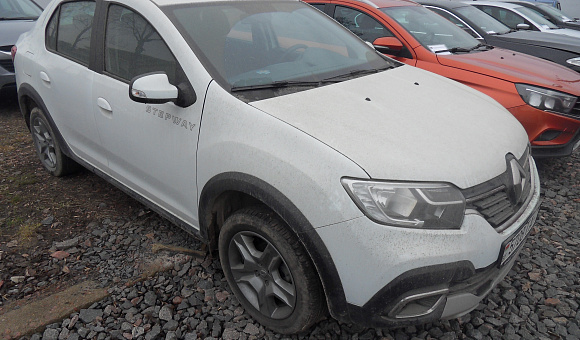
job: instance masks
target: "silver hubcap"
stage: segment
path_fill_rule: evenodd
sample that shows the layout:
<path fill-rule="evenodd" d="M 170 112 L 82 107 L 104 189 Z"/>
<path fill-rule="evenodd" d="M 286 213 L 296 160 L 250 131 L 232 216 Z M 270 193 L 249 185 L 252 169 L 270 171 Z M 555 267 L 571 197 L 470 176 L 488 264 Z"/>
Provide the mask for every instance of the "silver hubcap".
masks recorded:
<path fill-rule="evenodd" d="M 274 319 L 282 319 L 287 317 L 293 312 L 296 301 L 296 291 L 293 278 L 281 255 L 272 244 L 257 234 L 250 232 L 240 232 L 233 237 L 229 245 L 229 261 L 234 280 L 246 299 L 258 310 L 264 315 Z"/>
<path fill-rule="evenodd" d="M 35 144 L 37 148 L 41 161 L 47 168 L 56 168 L 57 160 L 55 150 L 55 144 L 53 139 L 49 131 L 45 125 L 40 119 L 36 118 L 33 123 L 32 127 L 32 131 L 34 138 Z"/>

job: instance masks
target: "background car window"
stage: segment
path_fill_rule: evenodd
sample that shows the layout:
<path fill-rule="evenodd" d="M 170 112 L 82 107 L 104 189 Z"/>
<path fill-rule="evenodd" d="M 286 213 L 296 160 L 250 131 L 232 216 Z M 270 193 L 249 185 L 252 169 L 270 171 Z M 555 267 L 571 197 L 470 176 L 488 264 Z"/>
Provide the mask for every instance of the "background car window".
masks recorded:
<path fill-rule="evenodd" d="M 78 2 L 68 2 L 61 5 L 60 10 L 60 15 L 54 14 L 47 30 L 47 48 L 55 50 L 64 55 L 83 64 L 88 65 L 89 60 L 91 33 L 95 7 L 95 2 L 91 1 L 82 1 Z"/>
<path fill-rule="evenodd" d="M 491 6 L 476 6 L 488 14 L 500 21 L 507 26 L 513 29 L 517 29 L 517 24 L 527 24 L 531 26 L 529 27 L 533 29 L 536 27 L 530 23 L 525 19 L 521 16 L 508 10 Z"/>
<path fill-rule="evenodd" d="M 383 37 L 392 37 L 393 35 L 391 32 L 376 20 L 363 12 L 351 8 L 340 6 L 336 6 L 334 14 L 334 19 L 350 30 L 358 36 L 364 41 L 373 42 L 378 38 Z"/>
<path fill-rule="evenodd" d="M 108 13 L 105 40 L 105 71 L 124 80 L 129 81 L 136 76 L 148 73 L 161 71 L 166 73 L 171 83 L 175 84 L 177 64 L 176 60 L 165 43 L 155 29 L 140 15 L 127 8 L 116 5 L 110 5 Z"/>
<path fill-rule="evenodd" d="M 480 36 L 462 21 L 449 12 L 436 8 L 430 7 L 426 7 L 428 8 L 432 11 L 440 15 L 450 21 L 457 26 L 474 37 L 477 38 L 481 38 Z"/>
<path fill-rule="evenodd" d="M 422 6 L 403 6 L 399 7 L 392 7 L 379 9 L 396 21 L 426 48 L 434 52 L 445 52 L 449 49 L 456 48 L 472 49 L 480 43 L 470 35 L 452 23 Z"/>
<path fill-rule="evenodd" d="M 485 13 L 473 6 L 467 5 L 468 6 L 459 7 L 455 9 L 457 13 L 465 17 L 476 25 L 482 30 L 489 34 L 495 34 L 493 33 L 501 34 L 508 33 L 511 29 L 493 17 Z"/>
<path fill-rule="evenodd" d="M 42 13 L 42 9 L 30 0 L 0 0 L 0 19 L 4 20 L 8 19 L 10 20 L 23 19 L 37 19 L 40 14 Z"/>
<path fill-rule="evenodd" d="M 518 11 L 529 18 L 529 19 L 542 26 L 545 28 L 549 28 L 553 29 L 558 28 L 558 26 L 548 20 L 540 13 L 533 9 L 525 7 L 518 7 L 517 10 Z"/>
<path fill-rule="evenodd" d="M 324 13 L 326 4 L 309 4 L 313 7 L 319 10 Z"/>

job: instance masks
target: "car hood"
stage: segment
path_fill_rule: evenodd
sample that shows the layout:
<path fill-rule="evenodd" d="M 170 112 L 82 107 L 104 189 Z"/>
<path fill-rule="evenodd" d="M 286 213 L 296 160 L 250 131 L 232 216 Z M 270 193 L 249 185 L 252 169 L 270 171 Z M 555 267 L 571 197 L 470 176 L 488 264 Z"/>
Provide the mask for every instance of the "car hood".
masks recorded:
<path fill-rule="evenodd" d="M 580 31 L 575 30 L 570 28 L 558 28 L 560 29 L 555 29 L 543 31 L 546 32 L 547 32 L 551 34 L 563 35 L 578 38 L 580 38 Z"/>
<path fill-rule="evenodd" d="M 28 31 L 35 25 L 36 21 L 34 20 L 4 20 L 0 22 L 0 32 L 2 32 L 0 35 L 0 46 L 10 46 L 15 44 L 21 34 Z"/>
<path fill-rule="evenodd" d="M 548 88 L 569 93 L 578 96 L 580 95 L 580 78 L 576 72 L 558 64 L 528 55 L 499 48 L 495 48 L 487 51 L 452 55 L 437 55 L 439 62 L 443 65 L 487 75 L 514 83 L 524 83 Z"/>
<path fill-rule="evenodd" d="M 506 170 L 506 154 L 511 153 L 518 157 L 522 155 L 528 143 L 527 135 L 518 121 L 494 100 L 479 92 L 441 76 L 409 66 L 402 66 L 395 69 L 327 86 L 249 103 L 253 106 L 301 130 L 336 150 L 356 163 L 369 174 L 370 178 L 395 180 L 450 182 L 461 188 L 470 187 L 497 176 Z"/>
<path fill-rule="evenodd" d="M 548 47 L 565 51 L 568 51 L 580 54 L 580 44 L 578 38 L 572 37 L 565 35 L 557 35 L 545 32 L 521 31 L 517 31 L 495 37 L 496 39 L 522 44 L 537 46 Z"/>

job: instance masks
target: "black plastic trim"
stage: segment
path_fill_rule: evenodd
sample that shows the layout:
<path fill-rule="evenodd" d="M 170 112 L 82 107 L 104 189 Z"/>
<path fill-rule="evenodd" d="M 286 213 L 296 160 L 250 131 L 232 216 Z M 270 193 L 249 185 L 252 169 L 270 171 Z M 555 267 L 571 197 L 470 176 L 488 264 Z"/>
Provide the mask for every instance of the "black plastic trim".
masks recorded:
<path fill-rule="evenodd" d="M 470 261 L 459 261 L 457 262 L 423 267 L 411 270 L 400 275 L 379 291 L 364 306 L 349 305 L 349 311 L 352 321 L 363 326 L 380 328 L 399 327 L 432 322 L 440 319 L 445 307 L 445 303 L 443 303 L 431 313 L 424 316 L 401 319 L 394 319 L 387 316 L 388 312 L 394 308 L 403 298 L 417 294 L 448 288 L 448 295 L 463 293 L 470 293 L 482 297 L 489 292 L 495 279 L 503 268 L 497 268 L 495 261 L 487 267 L 476 270 Z M 514 264 L 512 259 L 506 265 Z"/>
<path fill-rule="evenodd" d="M 553 158 L 558 157 L 564 157 L 569 156 L 573 153 L 574 149 L 574 145 L 580 140 L 580 128 L 569 142 L 563 145 L 551 146 L 532 146 L 532 156 L 535 158 L 545 158 L 549 157 Z"/>
<path fill-rule="evenodd" d="M 324 288 L 330 313 L 337 320 L 349 322 L 348 309 L 344 291 L 338 272 L 328 250 L 314 228 L 302 213 L 292 202 L 273 186 L 251 175 L 235 172 L 229 172 L 220 174 L 212 178 L 204 187 L 200 197 L 199 207 L 200 232 L 203 239 L 209 239 L 211 235 L 208 235 L 211 221 L 211 208 L 218 197 L 225 192 L 234 191 L 244 193 L 258 200 L 266 205 L 285 221 L 298 237 L 310 256 L 317 270 Z"/>
<path fill-rule="evenodd" d="M 18 89 L 18 99 L 19 105 L 21 112 L 29 130 L 30 130 L 30 121 L 29 119 L 31 107 L 28 106 L 25 97 L 29 97 L 44 113 L 55 134 L 62 152 L 68 157 L 73 158 L 73 154 L 70 148 L 64 139 L 46 106 L 38 93 L 31 85 L 27 83 L 22 83 Z"/>

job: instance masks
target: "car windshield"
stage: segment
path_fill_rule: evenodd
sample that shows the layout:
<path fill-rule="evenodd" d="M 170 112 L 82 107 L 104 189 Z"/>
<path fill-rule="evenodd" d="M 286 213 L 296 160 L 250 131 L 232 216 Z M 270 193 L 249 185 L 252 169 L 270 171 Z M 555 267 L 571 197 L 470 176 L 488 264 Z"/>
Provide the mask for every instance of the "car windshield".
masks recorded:
<path fill-rule="evenodd" d="M 470 52 L 468 51 L 475 48 L 481 44 L 474 38 L 463 30 L 446 19 L 424 7 L 420 6 L 404 6 L 400 7 L 381 8 L 383 12 L 395 20 L 425 47 L 436 53 Z"/>
<path fill-rule="evenodd" d="M 540 14 L 536 11 L 532 9 L 525 7 L 517 7 L 516 10 L 526 16 L 532 21 L 541 26 L 547 29 L 555 29 L 559 27 L 546 19 Z"/>
<path fill-rule="evenodd" d="M 297 1 L 233 1 L 211 4 L 190 4 L 167 7 L 164 10 L 215 79 L 233 91 L 295 87 L 319 86 L 325 84 L 339 81 L 368 72 L 375 72 L 399 65 L 396 61 L 383 57 L 367 45 L 317 9 Z"/>
<path fill-rule="evenodd" d="M 571 22 L 574 21 L 565 15 L 559 10 L 549 5 L 545 4 L 536 4 L 536 6 L 537 6 L 554 17 L 559 19 L 562 22 Z"/>
<path fill-rule="evenodd" d="M 495 19 L 491 16 L 480 10 L 475 7 L 469 5 L 463 7 L 455 8 L 455 11 L 466 18 L 471 21 L 481 29 L 490 34 L 504 34 L 510 32 L 510 28 Z"/>
<path fill-rule="evenodd" d="M 38 18 L 42 12 L 42 9 L 33 2 L 29 0 L 0 0 L 0 20 L 34 20 Z"/>

